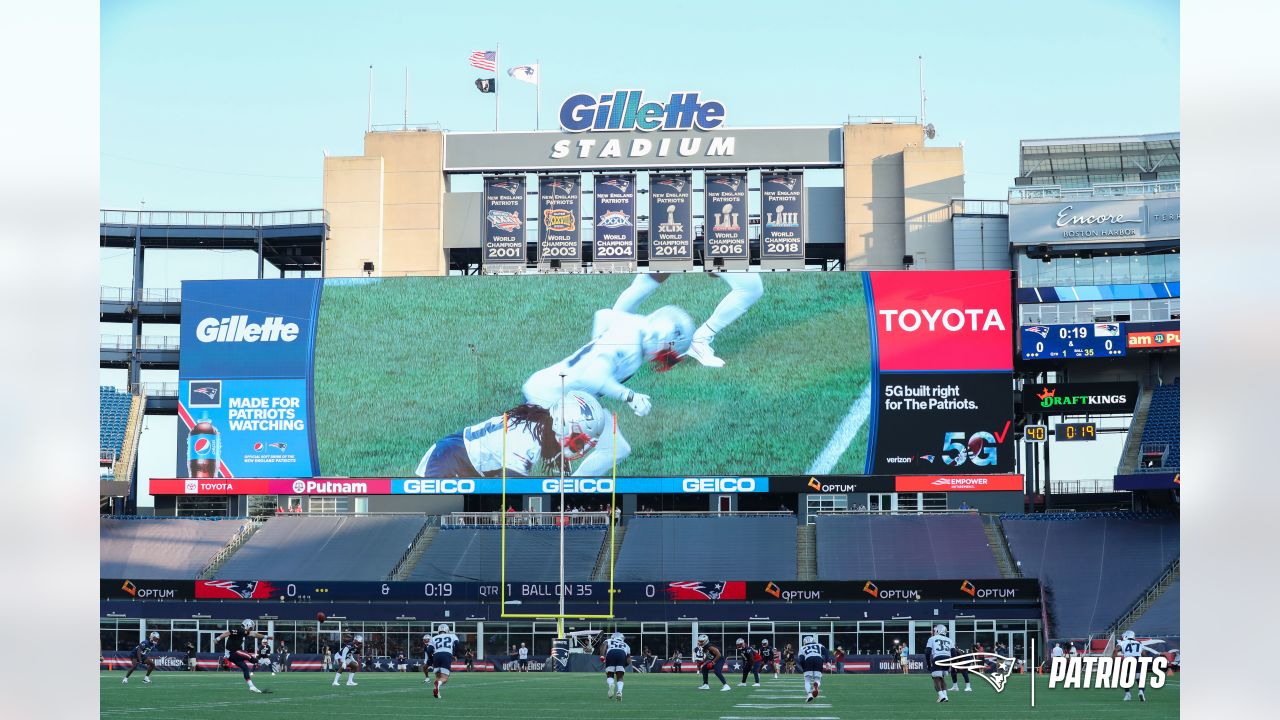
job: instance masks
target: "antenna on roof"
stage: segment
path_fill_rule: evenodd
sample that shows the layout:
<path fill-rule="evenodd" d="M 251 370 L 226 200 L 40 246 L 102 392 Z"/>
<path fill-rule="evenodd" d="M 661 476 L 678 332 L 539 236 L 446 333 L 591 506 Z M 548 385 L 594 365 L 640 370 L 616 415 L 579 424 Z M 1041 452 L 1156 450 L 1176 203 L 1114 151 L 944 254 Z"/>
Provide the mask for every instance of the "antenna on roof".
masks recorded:
<path fill-rule="evenodd" d="M 918 57 L 918 66 L 920 105 L 920 124 L 923 126 L 926 122 L 925 108 L 927 99 L 924 86 L 923 63 L 923 58 L 920 54 Z"/>

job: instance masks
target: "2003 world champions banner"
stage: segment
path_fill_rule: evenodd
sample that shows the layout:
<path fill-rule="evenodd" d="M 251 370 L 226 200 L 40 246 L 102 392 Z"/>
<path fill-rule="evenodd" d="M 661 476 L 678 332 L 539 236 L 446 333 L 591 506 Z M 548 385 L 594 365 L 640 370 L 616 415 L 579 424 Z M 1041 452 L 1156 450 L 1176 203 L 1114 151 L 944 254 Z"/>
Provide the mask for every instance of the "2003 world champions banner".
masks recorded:
<path fill-rule="evenodd" d="M 597 396 L 604 413 L 600 442 L 569 468 L 576 477 L 609 476 L 615 449 L 619 477 L 668 477 L 998 473 L 1010 467 L 1012 401 L 1009 273 L 1000 271 L 899 272 L 626 274 L 197 281 L 184 282 L 179 414 L 187 434 L 179 462 L 179 477 L 307 478 L 321 476 L 365 478 L 468 477 L 499 474 L 497 469 L 424 462 L 432 446 L 457 447 L 456 456 L 518 406 L 553 406 L 564 371 L 567 387 Z M 641 340 L 651 329 L 677 345 L 705 324 L 717 328 L 710 348 L 724 366 L 704 365 L 691 355 L 676 361 Z M 555 470 L 532 460 L 511 472 L 548 478 Z"/>
<path fill-rule="evenodd" d="M 582 258 L 581 229 L 581 178 L 576 175 L 539 175 L 539 232 L 538 257 L 540 262 L 555 260 L 579 262 Z"/>

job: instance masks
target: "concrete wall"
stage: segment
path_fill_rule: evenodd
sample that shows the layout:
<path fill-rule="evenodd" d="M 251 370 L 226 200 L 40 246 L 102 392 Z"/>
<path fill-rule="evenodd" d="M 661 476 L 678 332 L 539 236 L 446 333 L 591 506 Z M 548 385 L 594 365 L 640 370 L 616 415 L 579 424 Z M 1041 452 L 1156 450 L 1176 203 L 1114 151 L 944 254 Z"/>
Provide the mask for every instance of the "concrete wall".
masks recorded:
<path fill-rule="evenodd" d="M 917 125 L 883 124 L 862 124 L 843 126 L 844 154 L 844 194 L 845 254 L 846 268 L 851 270 L 872 269 L 900 269 L 902 258 L 906 253 L 903 151 L 908 147 L 920 147 L 923 143 L 923 128 Z"/>
<path fill-rule="evenodd" d="M 909 147 L 902 150 L 905 253 L 914 257 L 914 269 L 927 270 L 943 270 L 954 269 L 953 241 L 950 218 L 950 200 L 964 196 L 963 150 L 959 148 L 937 147 Z"/>
<path fill-rule="evenodd" d="M 1008 217 L 976 216 L 961 215 L 952 218 L 953 236 L 954 269 L 996 269 L 1007 270 L 1012 268 L 1008 235 Z"/>

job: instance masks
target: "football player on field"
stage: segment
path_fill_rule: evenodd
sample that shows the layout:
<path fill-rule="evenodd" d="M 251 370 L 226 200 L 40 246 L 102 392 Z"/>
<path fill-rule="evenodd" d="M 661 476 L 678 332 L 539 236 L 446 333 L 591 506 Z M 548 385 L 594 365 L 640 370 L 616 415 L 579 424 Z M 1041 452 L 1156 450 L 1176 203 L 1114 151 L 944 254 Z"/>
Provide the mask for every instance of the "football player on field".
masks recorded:
<path fill-rule="evenodd" d="M 562 361 L 534 373 L 522 387 L 527 402 L 544 407 L 552 407 L 561 397 L 562 387 L 568 391 L 578 390 L 597 397 L 609 397 L 628 404 L 636 415 L 642 417 L 648 415 L 652 407 L 651 396 L 629 389 L 623 384 L 633 376 L 645 362 L 652 362 L 658 372 L 670 370 L 688 350 L 692 341 L 693 322 L 687 312 L 675 306 L 665 306 L 646 316 L 641 316 L 609 310 L 600 310 L 595 313 L 592 340 Z M 595 477 L 607 475 L 614 462 L 615 433 L 608 429 L 600 434 L 598 443 L 573 472 L 575 476 Z M 631 448 L 621 433 L 616 432 L 616 459 L 620 462 L 630 454 Z M 612 428 L 614 421 L 613 414 L 606 411 L 602 428 Z"/>
<path fill-rule="evenodd" d="M 760 651 L 762 663 L 762 671 L 767 672 L 772 668 L 776 680 L 779 676 L 779 670 L 777 662 L 777 653 L 770 643 L 769 639 L 762 639 L 761 644 Z"/>
<path fill-rule="evenodd" d="M 762 662 L 762 655 L 743 639 L 738 637 L 735 645 L 741 659 L 742 677 L 739 687 L 745 686 L 749 675 L 754 673 L 754 680 L 753 687 L 760 687 L 760 673 Z"/>
<path fill-rule="evenodd" d="M 336 669 L 335 676 L 332 685 L 339 686 L 339 679 L 344 669 L 348 671 L 347 686 L 355 686 L 359 685 L 354 680 L 354 676 L 359 667 L 359 657 L 362 651 L 363 635 L 356 633 L 349 642 L 344 644 L 334 660 Z"/>
<path fill-rule="evenodd" d="M 723 675 L 723 670 L 725 659 L 719 648 L 714 645 L 710 644 L 708 636 L 704 634 L 700 634 L 697 639 L 697 644 L 694 650 L 694 659 L 698 662 L 704 683 L 697 689 L 704 690 L 709 690 L 709 675 L 712 671 L 722 684 L 721 691 L 728 691 L 732 689 Z"/>
<path fill-rule="evenodd" d="M 722 368 L 726 362 L 715 354 L 711 344 L 717 334 L 743 315 L 763 294 L 762 278 L 758 273 L 738 272 L 709 273 L 721 279 L 730 287 L 730 291 L 721 301 L 708 319 L 695 332 L 688 354 L 704 366 Z M 655 292 L 671 276 L 666 273 L 637 274 L 630 286 L 619 297 L 612 308 L 617 311 L 635 313 L 642 302 Z"/>
<path fill-rule="evenodd" d="M 555 401 L 547 406 L 524 404 L 507 411 L 506 438 L 503 432 L 503 417 L 499 415 L 441 439 L 429 447 L 414 472 L 420 477 L 440 478 L 445 477 L 473 478 L 499 476 L 505 464 L 508 476 L 523 477 L 558 468 L 561 454 L 570 462 L 583 457 L 595 446 L 604 430 L 607 413 L 594 396 L 581 391 L 566 393 L 563 407 L 557 394 Z"/>
<path fill-rule="evenodd" d="M 227 660 L 240 669 L 250 691 L 256 693 L 263 692 L 252 683 L 252 671 L 248 663 L 253 660 L 255 656 L 252 650 L 252 645 L 246 646 L 246 642 L 251 638 L 261 638 L 265 637 L 254 630 L 254 622 L 249 619 L 244 619 L 240 626 L 224 632 L 215 639 L 215 644 L 225 639 L 226 643 Z"/>
<path fill-rule="evenodd" d="M 458 637 L 452 633 L 448 625 L 444 623 L 440 623 L 437 628 L 437 634 L 431 638 L 430 644 L 433 651 L 431 663 L 437 676 L 433 688 L 433 697 L 441 699 L 443 686 L 449 681 L 453 661 L 454 649 L 459 643 Z"/>
<path fill-rule="evenodd" d="M 151 682 L 150 677 L 155 667 L 154 659 L 147 657 L 148 653 L 156 650 L 160 637 L 158 632 L 152 631 L 147 638 L 134 648 L 132 658 L 133 664 L 122 680 L 122 684 L 127 684 L 130 677 L 136 669 L 145 666 L 146 671 L 143 682 L 148 684 Z"/>
<path fill-rule="evenodd" d="M 819 643 L 815 635 L 807 635 L 802 638 L 802 645 L 798 654 L 798 662 L 803 673 L 806 693 L 806 703 L 811 703 L 819 696 L 824 664 L 828 658 L 828 653 L 826 647 Z"/>
<path fill-rule="evenodd" d="M 937 702 L 942 703 L 948 702 L 947 690 L 945 680 L 945 668 L 936 662 L 952 657 L 953 645 L 947 634 L 947 627 L 941 624 L 934 626 L 933 634 L 929 639 L 926 646 L 926 659 L 925 664 L 931 675 L 934 687 L 938 694 Z"/>
<path fill-rule="evenodd" d="M 1112 656 L 1120 656 L 1126 658 L 1140 658 L 1142 654 L 1142 643 L 1136 640 L 1134 631 L 1128 630 L 1123 634 L 1122 639 L 1116 646 Z M 1144 689 L 1140 686 L 1138 690 L 1139 699 L 1142 703 L 1146 701 Z M 1124 701 L 1131 701 L 1131 691 L 1126 688 L 1124 696 Z"/>
<path fill-rule="evenodd" d="M 604 663 L 605 667 L 606 683 L 608 688 L 607 697 L 621 702 L 622 698 L 625 674 L 627 668 L 631 663 L 631 651 L 622 633 L 614 632 L 604 644 Z"/>

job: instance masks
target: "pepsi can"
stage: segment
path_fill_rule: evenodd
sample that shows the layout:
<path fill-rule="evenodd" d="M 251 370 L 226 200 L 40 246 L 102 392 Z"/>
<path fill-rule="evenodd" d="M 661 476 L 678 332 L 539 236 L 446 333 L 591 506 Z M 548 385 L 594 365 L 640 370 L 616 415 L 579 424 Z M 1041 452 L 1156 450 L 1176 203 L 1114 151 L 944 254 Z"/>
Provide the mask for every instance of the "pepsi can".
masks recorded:
<path fill-rule="evenodd" d="M 207 418 L 201 418 L 191 430 L 188 437 L 188 458 L 190 477 L 195 478 L 212 478 L 217 476 L 220 453 L 220 439 L 219 432 Z"/>

